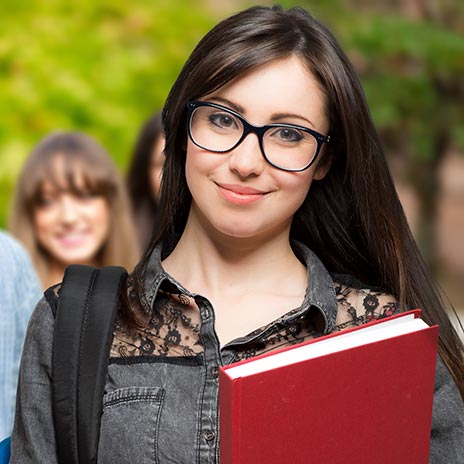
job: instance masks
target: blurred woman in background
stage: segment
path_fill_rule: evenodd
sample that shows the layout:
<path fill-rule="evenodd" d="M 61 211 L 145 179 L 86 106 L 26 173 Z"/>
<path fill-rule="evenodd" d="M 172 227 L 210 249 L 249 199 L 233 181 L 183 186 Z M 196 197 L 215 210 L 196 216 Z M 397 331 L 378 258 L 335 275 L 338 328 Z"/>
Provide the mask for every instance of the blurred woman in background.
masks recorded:
<path fill-rule="evenodd" d="M 149 245 L 157 215 L 162 170 L 164 163 L 164 136 L 161 118 L 161 111 L 153 114 L 144 124 L 140 130 L 135 144 L 127 177 L 127 186 L 141 247 L 144 251 Z"/>
<path fill-rule="evenodd" d="M 107 152 L 91 137 L 79 132 L 56 132 L 44 138 L 35 148 L 27 160 L 17 183 L 10 215 L 10 230 L 25 246 L 31 256 L 44 288 L 60 282 L 66 267 L 71 264 L 87 264 L 96 266 L 119 265 L 131 270 L 139 257 L 139 249 L 131 219 L 130 206 L 121 177 Z"/>

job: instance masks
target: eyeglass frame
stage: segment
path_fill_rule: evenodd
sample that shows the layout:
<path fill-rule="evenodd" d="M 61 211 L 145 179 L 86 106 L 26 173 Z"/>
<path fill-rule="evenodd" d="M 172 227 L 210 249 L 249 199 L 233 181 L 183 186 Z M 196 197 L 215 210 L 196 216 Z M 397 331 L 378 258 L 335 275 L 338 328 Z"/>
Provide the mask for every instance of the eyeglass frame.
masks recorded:
<path fill-rule="evenodd" d="M 285 123 L 277 123 L 260 126 L 256 126 L 250 123 L 239 113 L 225 106 L 213 102 L 193 100 L 187 102 L 187 130 L 190 140 L 198 147 L 214 153 L 227 153 L 233 150 L 242 143 L 245 138 L 251 133 L 257 135 L 262 155 L 266 162 L 277 169 L 288 172 L 302 172 L 309 168 L 316 160 L 324 143 L 328 143 L 332 139 L 330 135 L 325 136 L 314 130 L 300 125 Z M 243 133 L 237 142 L 230 148 L 226 150 L 213 150 L 201 145 L 195 140 L 191 131 L 191 122 L 192 116 L 195 110 L 201 106 L 206 106 L 216 108 L 230 113 L 239 119 L 243 126 Z M 305 131 L 314 137 L 317 143 L 317 147 L 314 155 L 310 162 L 302 168 L 284 168 L 277 165 L 270 161 L 267 157 L 264 148 L 263 139 L 264 135 L 268 130 L 276 127 L 280 127 Z"/>

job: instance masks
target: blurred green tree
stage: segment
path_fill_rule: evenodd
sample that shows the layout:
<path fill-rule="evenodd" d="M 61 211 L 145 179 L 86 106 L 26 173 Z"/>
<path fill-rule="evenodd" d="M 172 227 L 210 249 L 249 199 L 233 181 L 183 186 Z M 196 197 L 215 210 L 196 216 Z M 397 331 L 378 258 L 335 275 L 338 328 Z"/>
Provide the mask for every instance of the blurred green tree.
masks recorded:
<path fill-rule="evenodd" d="M 457 0 L 445 0 L 439 4 L 431 0 L 409 1 L 387 1 L 374 8 L 373 4 L 360 0 L 347 0 L 347 4 L 351 13 L 350 29 L 347 35 L 350 48 L 358 59 L 356 60 L 376 122 L 391 160 L 401 169 L 399 173 L 413 187 L 418 199 L 419 209 L 417 229 L 417 239 L 425 258 L 432 269 L 438 270 L 437 248 L 437 216 L 441 188 L 439 175 L 441 166 L 453 148 L 464 149 L 464 9 L 464 2 Z M 359 15 L 352 12 L 362 10 L 363 14 Z"/>
<path fill-rule="evenodd" d="M 199 38 L 220 18 L 255 2 L 243 0 L 232 0 L 218 3 L 211 0 L 170 0 L 136 0 L 129 2 L 114 0 L 75 0 L 68 2 L 57 0 L 3 0 L 0 9 L 0 188 L 0 227 L 5 225 L 8 204 L 16 176 L 28 152 L 42 136 L 54 129 L 79 129 L 94 135 L 112 153 L 121 169 L 125 168 L 130 150 L 139 126 L 150 113 L 161 106 L 183 62 Z M 420 245 L 429 263 L 435 264 L 435 225 L 440 186 L 438 171 L 451 146 L 464 147 L 464 3 L 460 0 L 442 0 L 439 4 L 432 0 L 386 0 L 378 3 L 365 0 L 280 0 L 285 7 L 300 5 L 305 7 L 331 28 L 351 57 L 361 76 L 369 103 L 391 160 L 400 166 L 402 175 L 413 185 L 419 199 L 420 208 L 418 234 Z M 263 0 L 261 4 L 273 5 L 274 1 Z"/>
<path fill-rule="evenodd" d="M 381 2 L 373 2 L 369 0 L 327 0 L 323 2 L 302 1 L 300 5 L 305 6 L 328 25 L 348 52 L 361 77 L 374 119 L 397 177 L 402 177 L 414 190 L 417 196 L 419 209 L 416 237 L 423 254 L 430 267 L 436 271 L 438 266 L 436 239 L 437 212 L 440 199 L 440 168 L 452 148 L 462 151 L 464 146 L 464 3 L 460 0 L 385 0 Z M 294 2 L 283 2 L 289 6 Z"/>
<path fill-rule="evenodd" d="M 77 0 L 66 2 L 59 0 L 2 0 L 0 7 L 0 177 L 0 228 L 6 225 L 8 206 L 15 180 L 28 153 L 37 142 L 50 131 L 62 129 L 82 130 L 96 137 L 110 152 L 120 167 L 124 170 L 138 129 L 151 112 L 160 108 L 185 59 L 197 41 L 218 19 L 203 2 L 137 0 L 132 2 L 108 0 Z"/>

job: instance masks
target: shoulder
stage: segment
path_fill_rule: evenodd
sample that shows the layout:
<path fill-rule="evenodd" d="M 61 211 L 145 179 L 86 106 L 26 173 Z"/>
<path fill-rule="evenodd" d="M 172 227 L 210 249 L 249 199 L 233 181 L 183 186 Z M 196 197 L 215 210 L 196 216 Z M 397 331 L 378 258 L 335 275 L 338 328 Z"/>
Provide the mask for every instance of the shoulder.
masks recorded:
<path fill-rule="evenodd" d="M 0 231 L 0 253 L 2 262 L 10 266 L 14 266 L 16 268 L 20 266 L 32 266 L 29 256 L 25 249 L 18 240 L 8 233 L 4 231 Z"/>
<path fill-rule="evenodd" d="M 23 246 L 13 237 L 10 234 L 0 231 L 0 287 L 3 298 L 3 308 L 12 308 L 15 312 L 30 313 L 40 297 L 42 293 L 40 282 L 38 278 L 30 258 Z"/>
<path fill-rule="evenodd" d="M 400 312 L 401 308 L 396 297 L 381 288 L 369 286 L 350 276 L 339 274 L 332 274 L 338 309 L 336 322 L 337 330 L 361 325 L 374 320 L 390 316 Z"/>
<path fill-rule="evenodd" d="M 430 456 L 430 463 L 461 463 L 464 452 L 464 403 L 456 384 L 448 369 L 440 357 L 438 355 L 436 369 L 432 421 Z"/>
<path fill-rule="evenodd" d="M 60 292 L 62 284 L 60 283 L 55 285 L 48 288 L 44 293 L 44 299 L 48 305 L 54 317 L 56 316 L 56 312 L 57 310 Z"/>
<path fill-rule="evenodd" d="M 16 239 L 6 231 L 0 230 L 0 248 L 7 247 L 12 248 L 21 249 L 22 247 Z"/>
<path fill-rule="evenodd" d="M 28 322 L 25 345 L 24 346 L 23 358 L 25 363 L 29 363 L 29 358 L 32 359 L 45 356 L 48 360 L 49 354 L 51 357 L 51 350 L 55 321 L 55 315 L 46 295 L 45 293 L 38 302 L 33 310 Z"/>

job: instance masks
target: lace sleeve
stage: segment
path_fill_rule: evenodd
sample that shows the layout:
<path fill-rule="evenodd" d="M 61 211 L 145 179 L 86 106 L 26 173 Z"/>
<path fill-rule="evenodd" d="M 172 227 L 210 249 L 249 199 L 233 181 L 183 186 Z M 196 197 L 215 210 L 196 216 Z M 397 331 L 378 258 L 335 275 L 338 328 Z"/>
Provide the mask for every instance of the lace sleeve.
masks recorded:
<path fill-rule="evenodd" d="M 336 325 L 339 330 L 364 324 L 380 318 L 387 317 L 400 312 L 400 307 L 398 301 L 393 295 L 386 293 L 379 289 L 374 289 L 365 287 L 357 288 L 351 287 L 340 283 L 334 282 L 334 286 L 338 304 L 338 311 Z"/>

